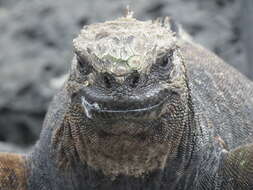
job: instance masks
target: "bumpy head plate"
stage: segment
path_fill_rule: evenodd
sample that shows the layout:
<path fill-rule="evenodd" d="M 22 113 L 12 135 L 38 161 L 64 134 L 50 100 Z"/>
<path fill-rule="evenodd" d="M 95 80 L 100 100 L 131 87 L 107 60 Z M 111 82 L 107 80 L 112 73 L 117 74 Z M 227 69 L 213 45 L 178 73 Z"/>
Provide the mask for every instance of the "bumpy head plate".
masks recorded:
<path fill-rule="evenodd" d="M 79 55 L 84 57 L 89 60 L 89 61 L 97 71 L 110 73 L 115 76 L 122 76 L 131 73 L 136 70 L 140 73 L 147 73 L 152 65 L 158 57 L 165 53 L 175 45 L 175 38 L 172 32 L 156 23 L 152 23 L 151 21 L 139 21 L 131 17 L 124 17 L 116 20 L 87 26 L 83 28 L 80 35 L 73 41 L 75 50 Z"/>

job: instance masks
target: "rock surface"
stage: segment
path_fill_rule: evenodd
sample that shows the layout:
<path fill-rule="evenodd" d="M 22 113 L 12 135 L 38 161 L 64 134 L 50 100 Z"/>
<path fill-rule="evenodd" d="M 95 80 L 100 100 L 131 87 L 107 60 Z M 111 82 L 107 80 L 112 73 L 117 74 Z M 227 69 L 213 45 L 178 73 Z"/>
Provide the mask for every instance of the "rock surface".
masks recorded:
<path fill-rule="evenodd" d="M 30 151 L 31 149 L 31 147 L 19 147 L 10 143 L 6 143 L 0 142 L 0 152 L 4 152 L 19 153 L 26 153 Z"/>
<path fill-rule="evenodd" d="M 252 73 L 248 72 L 248 65 L 246 61 L 246 52 L 243 47 L 240 27 L 239 23 L 240 19 L 240 1 L 230 0 L 217 0 L 213 1 L 207 0 L 171 0 L 167 1 L 163 0 L 138 0 L 134 1 L 98 0 L 89 1 L 77 0 L 72 1 L 66 0 L 56 1 L 46 0 L 42 1 L 36 0 L 32 1 L 28 0 L 0 0 L 0 82 L 0 141 L 10 142 L 22 145 L 29 145 L 35 142 L 39 135 L 43 119 L 49 103 L 54 93 L 61 85 L 64 80 L 64 75 L 69 68 L 72 56 L 72 40 L 77 34 L 82 26 L 85 24 L 117 18 L 122 15 L 128 3 L 133 9 L 137 18 L 142 19 L 151 19 L 160 16 L 172 15 L 194 38 L 198 42 L 217 53 L 229 63 L 237 68 L 242 72 L 251 77 Z"/>

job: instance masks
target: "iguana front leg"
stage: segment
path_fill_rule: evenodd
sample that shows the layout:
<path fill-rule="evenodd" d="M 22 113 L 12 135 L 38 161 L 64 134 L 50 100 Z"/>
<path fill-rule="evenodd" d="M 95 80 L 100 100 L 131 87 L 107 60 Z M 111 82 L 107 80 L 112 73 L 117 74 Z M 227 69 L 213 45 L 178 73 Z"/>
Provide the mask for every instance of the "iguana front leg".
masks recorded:
<path fill-rule="evenodd" d="M 222 189 L 227 190 L 252 190 L 253 188 L 253 144 L 250 144 L 243 146 L 231 151 L 232 152 L 228 152 L 227 156 L 225 157 L 223 165 L 221 167 L 221 175 L 223 176 Z"/>
<path fill-rule="evenodd" d="M 5 153 L 0 153 L 0 190 L 26 190 L 27 188 L 26 170 L 24 157 L 22 155 Z"/>

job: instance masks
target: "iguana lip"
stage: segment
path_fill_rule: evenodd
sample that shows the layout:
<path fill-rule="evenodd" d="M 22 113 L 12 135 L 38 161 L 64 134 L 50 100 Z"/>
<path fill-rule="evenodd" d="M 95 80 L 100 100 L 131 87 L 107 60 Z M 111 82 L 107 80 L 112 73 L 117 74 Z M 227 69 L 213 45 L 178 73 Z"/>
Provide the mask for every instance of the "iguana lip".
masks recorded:
<path fill-rule="evenodd" d="M 163 111 L 165 102 L 168 100 L 168 97 L 163 98 L 162 100 L 157 103 L 156 104 L 141 108 L 131 109 L 123 109 L 125 110 L 117 109 L 105 109 L 101 107 L 98 103 L 91 103 L 84 97 L 86 96 L 82 96 L 81 99 L 82 105 L 83 105 L 86 116 L 91 119 L 94 117 L 94 118 L 107 119 L 134 119 L 153 119 L 159 116 Z"/>

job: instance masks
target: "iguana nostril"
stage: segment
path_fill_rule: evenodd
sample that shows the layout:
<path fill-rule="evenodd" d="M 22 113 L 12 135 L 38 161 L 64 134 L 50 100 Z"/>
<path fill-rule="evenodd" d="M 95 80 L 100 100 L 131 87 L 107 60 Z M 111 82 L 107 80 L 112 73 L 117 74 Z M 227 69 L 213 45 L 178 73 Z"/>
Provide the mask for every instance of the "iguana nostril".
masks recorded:
<path fill-rule="evenodd" d="M 129 86 L 133 88 L 137 87 L 138 84 L 140 80 L 140 74 L 137 72 L 135 72 L 130 75 Z"/>
<path fill-rule="evenodd" d="M 111 88 L 112 86 L 112 79 L 113 81 L 112 77 L 107 74 L 104 74 L 103 77 L 103 81 L 106 88 Z"/>

